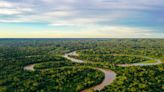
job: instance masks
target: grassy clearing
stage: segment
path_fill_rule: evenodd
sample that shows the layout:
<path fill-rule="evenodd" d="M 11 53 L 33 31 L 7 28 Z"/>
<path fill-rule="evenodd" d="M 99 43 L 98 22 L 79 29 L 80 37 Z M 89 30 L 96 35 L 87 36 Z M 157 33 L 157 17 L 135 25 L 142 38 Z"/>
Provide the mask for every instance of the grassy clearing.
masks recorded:
<path fill-rule="evenodd" d="M 164 63 L 164 59 L 163 59 L 160 61 Z"/>
<path fill-rule="evenodd" d="M 164 56 L 160 58 L 162 60 L 160 61 L 164 63 Z"/>
<path fill-rule="evenodd" d="M 141 62 L 139 63 L 146 64 L 151 63 L 155 63 L 157 61 L 153 60 L 146 60 L 148 61 Z"/>

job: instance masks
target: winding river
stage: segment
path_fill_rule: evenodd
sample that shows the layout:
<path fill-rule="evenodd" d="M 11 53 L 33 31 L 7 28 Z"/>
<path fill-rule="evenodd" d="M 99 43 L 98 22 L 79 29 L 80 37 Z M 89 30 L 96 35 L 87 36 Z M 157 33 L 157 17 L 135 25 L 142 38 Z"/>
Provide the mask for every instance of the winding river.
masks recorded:
<path fill-rule="evenodd" d="M 108 69 L 97 68 L 93 68 L 101 71 L 105 74 L 104 80 L 99 84 L 89 88 L 81 91 L 82 92 L 88 92 L 86 91 L 90 89 L 97 90 L 101 90 L 106 86 L 111 84 L 114 79 L 115 81 L 116 75 L 117 74 L 113 71 Z M 148 58 L 152 60 L 153 60 L 157 61 L 153 63 L 141 63 L 127 64 L 117 64 L 117 66 L 125 67 L 132 66 L 144 66 L 155 65 L 163 63 L 160 61 L 162 60 L 150 58 L 148 57 L 144 57 L 147 58 Z M 77 51 L 72 51 L 74 52 L 67 53 L 62 57 L 64 57 L 72 61 L 73 62 L 80 63 L 84 63 L 84 61 L 82 60 L 76 59 L 68 56 L 71 55 L 77 56 L 79 55 L 75 52 Z M 35 70 L 34 68 L 35 64 L 31 64 L 26 66 L 25 65 L 24 70 L 32 71 L 36 71 Z"/>
<path fill-rule="evenodd" d="M 100 68 L 94 68 L 101 71 L 105 74 L 104 80 L 99 84 L 90 88 L 89 89 L 97 90 L 101 90 L 102 89 L 106 86 L 112 83 L 112 82 L 116 77 L 116 73 L 114 71 Z M 66 53 L 64 56 L 64 57 L 72 61 L 73 62 L 79 63 L 83 63 L 85 61 L 77 59 L 76 59 L 68 56 L 71 55 L 77 56 L 79 55 L 75 52 L 77 51 L 72 51 L 74 52 Z M 86 92 L 88 89 L 84 89 L 86 90 L 80 91 L 82 92 Z"/>

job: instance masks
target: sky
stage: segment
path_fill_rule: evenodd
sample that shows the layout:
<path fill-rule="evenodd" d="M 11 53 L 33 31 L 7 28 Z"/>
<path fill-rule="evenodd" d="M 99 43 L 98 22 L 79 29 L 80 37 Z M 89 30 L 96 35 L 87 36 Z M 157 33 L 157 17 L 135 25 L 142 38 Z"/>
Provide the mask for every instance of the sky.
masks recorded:
<path fill-rule="evenodd" d="M 164 0 L 0 0 L 0 38 L 164 38 Z"/>

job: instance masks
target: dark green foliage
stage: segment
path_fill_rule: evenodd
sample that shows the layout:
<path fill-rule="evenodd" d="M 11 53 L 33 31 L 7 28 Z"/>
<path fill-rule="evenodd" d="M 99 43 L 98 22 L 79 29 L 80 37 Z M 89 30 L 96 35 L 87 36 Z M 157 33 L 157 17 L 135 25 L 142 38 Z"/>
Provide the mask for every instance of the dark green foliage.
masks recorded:
<path fill-rule="evenodd" d="M 149 59 L 142 57 L 137 56 L 139 57 L 136 56 L 128 56 L 124 55 L 126 56 L 122 55 L 121 56 L 117 55 L 107 55 L 99 54 L 93 55 L 95 54 L 91 55 L 93 54 L 81 54 L 78 56 L 69 56 L 71 57 L 80 59 L 89 61 L 98 62 L 107 62 L 111 64 L 124 64 L 133 63 L 137 63 L 149 60 Z"/>
<path fill-rule="evenodd" d="M 97 84 L 101 82 L 105 75 L 101 72 L 92 68 L 93 67 L 98 67 L 111 69 L 117 73 L 117 77 L 112 84 L 107 86 L 106 88 L 101 91 L 105 92 L 164 92 L 164 83 L 163 79 L 164 65 L 151 66 L 139 67 L 127 67 L 125 68 L 116 66 L 117 63 L 131 63 L 140 62 L 148 59 L 141 56 L 148 56 L 148 57 L 164 59 L 164 39 L 11 39 L 9 40 L 0 40 L 0 92 L 69 92 L 74 92 L 90 87 Z M 99 61 L 97 62 L 90 62 L 81 64 L 73 63 L 66 59 L 62 57 L 63 54 L 75 50 L 80 54 L 80 58 L 91 61 Z M 37 63 L 35 67 L 36 71 L 27 71 L 23 69 L 25 65 Z"/>
<path fill-rule="evenodd" d="M 110 85 L 106 87 L 106 88 L 101 91 L 104 92 L 163 92 L 164 90 L 164 64 L 160 65 L 154 66 L 136 67 L 129 67 L 122 69 L 117 69 L 117 76 L 118 76 L 114 82 Z"/>

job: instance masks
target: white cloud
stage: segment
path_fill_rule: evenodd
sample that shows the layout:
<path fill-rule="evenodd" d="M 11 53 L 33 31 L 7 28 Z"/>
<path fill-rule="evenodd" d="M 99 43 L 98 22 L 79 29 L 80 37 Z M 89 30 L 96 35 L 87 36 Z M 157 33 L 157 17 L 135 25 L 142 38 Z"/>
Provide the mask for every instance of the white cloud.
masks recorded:
<path fill-rule="evenodd" d="M 75 26 L 75 24 L 68 23 L 64 22 L 60 21 L 62 22 L 59 21 L 58 22 L 49 24 L 51 26 Z"/>
<path fill-rule="evenodd" d="M 33 10 L 29 8 L 20 8 L 12 9 L 4 8 L 0 8 L 0 15 L 10 15 L 21 14 L 25 13 L 30 12 Z"/>
<path fill-rule="evenodd" d="M 22 12 L 15 9 L 0 9 L 0 14 L 3 15 L 7 15 L 20 14 Z"/>
<path fill-rule="evenodd" d="M 71 19 L 61 20 L 57 20 L 49 24 L 49 25 L 54 26 L 78 26 L 82 25 L 84 25 L 82 26 L 87 25 L 94 22 L 94 20 L 88 19 L 78 18 L 74 18 L 76 19 Z"/>
<path fill-rule="evenodd" d="M 6 1 L 0 1 L 0 7 L 2 7 L 9 8 L 14 6 L 14 4 Z"/>
<path fill-rule="evenodd" d="M 80 32 L 78 33 L 82 35 L 83 34 L 87 34 L 92 36 L 96 35 L 94 36 L 105 38 L 135 38 L 146 37 L 151 38 L 152 36 L 152 35 L 156 34 L 160 35 L 159 34 L 154 32 L 153 30 L 145 28 L 127 27 L 129 26 L 116 26 L 118 25 L 114 26 L 100 26 L 96 25 L 98 26 L 92 26 L 92 27 L 90 26 L 86 31 Z"/>
<path fill-rule="evenodd" d="M 33 10 L 29 7 L 23 7 L 21 6 L 22 4 L 18 2 L 19 3 L 11 2 L 13 3 L 6 1 L 0 1 L 0 15 L 11 15 L 22 14 L 26 12 L 32 12 Z"/>
<path fill-rule="evenodd" d="M 160 6 L 164 5 L 164 0 L 135 0 L 137 1 L 131 0 L 19 0 L 19 2 L 16 0 L 1 0 L 0 3 L 0 22 L 6 23 L 6 22 L 10 23 L 21 22 L 35 22 L 40 23 L 38 22 L 44 23 L 48 25 L 55 26 L 54 29 L 57 28 L 56 26 L 68 26 L 73 28 L 67 30 L 74 30 L 75 33 L 71 33 L 76 35 L 81 34 L 79 30 L 85 30 L 82 32 L 84 37 L 86 36 L 83 34 L 86 34 L 93 37 L 95 33 L 96 36 L 113 37 L 118 37 L 129 36 L 133 37 L 141 35 L 146 37 L 150 36 L 155 33 L 155 31 L 146 29 L 134 28 L 124 27 L 126 26 L 114 26 L 117 25 L 127 25 L 127 26 L 131 23 L 134 23 L 134 26 L 142 25 L 144 26 L 148 26 L 154 23 L 156 28 L 156 25 L 160 24 L 161 26 L 163 22 L 164 22 L 162 14 L 163 14 L 163 10 Z M 111 25 L 109 26 L 101 26 L 105 24 L 107 25 Z M 75 29 L 78 25 L 79 29 Z M 157 19 L 159 19 L 159 22 L 157 22 Z"/>
<path fill-rule="evenodd" d="M 133 9 L 140 10 L 150 10 L 154 8 L 154 9 L 157 8 L 159 7 L 157 6 L 164 5 L 164 1 L 162 0 L 136 0 L 138 1 L 130 0 L 121 0 L 111 1 L 113 2 L 106 0 L 100 0 L 99 3 L 96 3 L 97 6 L 102 8 L 113 9 L 123 9 L 121 10 L 126 9 L 124 10 L 129 9 L 135 10 Z"/>
<path fill-rule="evenodd" d="M 50 11 L 52 12 L 48 12 L 44 14 L 43 15 L 43 16 L 54 17 L 58 17 L 69 16 L 73 15 L 73 13 L 69 11 Z"/>

